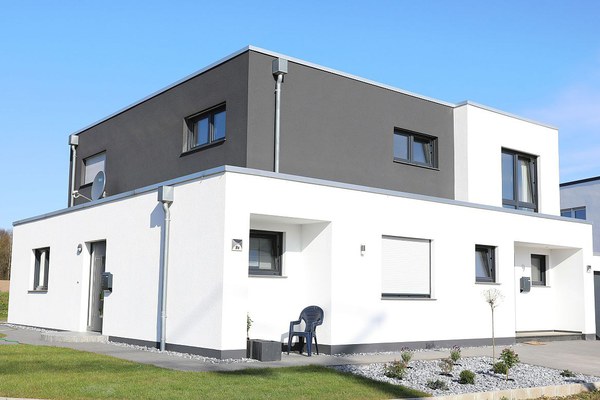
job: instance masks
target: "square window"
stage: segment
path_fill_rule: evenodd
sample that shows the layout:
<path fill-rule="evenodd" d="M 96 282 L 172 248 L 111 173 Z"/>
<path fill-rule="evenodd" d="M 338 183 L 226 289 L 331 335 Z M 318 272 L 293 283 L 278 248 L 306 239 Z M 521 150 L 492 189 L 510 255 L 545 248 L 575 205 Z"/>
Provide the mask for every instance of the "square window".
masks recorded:
<path fill-rule="evenodd" d="M 249 275 L 282 275 L 281 261 L 283 252 L 282 246 L 283 240 L 283 233 L 267 231 L 250 230 L 249 261 Z"/>
<path fill-rule="evenodd" d="M 388 236 L 382 236 L 382 297 L 386 298 L 403 297 L 418 297 L 431 298 L 431 240 L 396 237 Z"/>
<path fill-rule="evenodd" d="M 476 282 L 495 282 L 496 273 L 495 258 L 495 247 L 490 246 L 476 245 L 475 248 L 476 263 L 475 261 Z"/>
<path fill-rule="evenodd" d="M 537 169 L 537 157 L 509 150 L 502 149 L 502 201 L 503 207 L 513 209 L 519 209 L 528 211 L 537 212 Z"/>
<path fill-rule="evenodd" d="M 546 262 L 546 255 L 541 255 L 531 254 L 531 281 L 532 285 L 545 286 L 546 284 L 546 273 L 547 269 Z"/>
<path fill-rule="evenodd" d="M 185 139 L 186 143 L 184 147 L 184 151 L 188 151 L 215 143 L 224 141 L 226 136 L 226 112 L 225 105 L 221 105 L 193 116 L 186 119 L 185 124 Z"/>
<path fill-rule="evenodd" d="M 33 277 L 31 287 L 31 291 L 47 291 L 48 287 L 49 262 L 50 256 L 50 250 L 51 249 L 47 248 L 34 249 L 34 259 L 35 257 L 34 266 Z"/>
<path fill-rule="evenodd" d="M 437 167 L 436 154 L 436 145 L 437 139 L 433 137 L 407 131 L 396 129 L 394 132 L 393 149 L 395 161 L 434 168 Z"/>
<path fill-rule="evenodd" d="M 105 172 L 106 154 L 107 153 L 103 152 L 98 154 L 88 157 L 83 160 L 83 164 L 82 185 L 90 184 L 93 183 L 94 179 L 99 172 Z"/>

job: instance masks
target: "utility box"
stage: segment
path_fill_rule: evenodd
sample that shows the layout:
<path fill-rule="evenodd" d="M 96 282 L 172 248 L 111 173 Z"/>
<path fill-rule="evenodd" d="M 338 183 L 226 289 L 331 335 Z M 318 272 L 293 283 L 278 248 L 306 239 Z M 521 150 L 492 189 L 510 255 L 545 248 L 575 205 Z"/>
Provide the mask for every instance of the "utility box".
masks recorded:
<path fill-rule="evenodd" d="M 531 286 L 531 284 L 530 277 L 521 277 L 520 280 L 520 291 L 521 293 L 526 292 L 530 292 Z"/>
<path fill-rule="evenodd" d="M 105 272 L 101 274 L 101 289 L 104 291 L 108 291 L 112 292 L 113 282 L 113 277 L 112 273 L 109 272 Z"/>

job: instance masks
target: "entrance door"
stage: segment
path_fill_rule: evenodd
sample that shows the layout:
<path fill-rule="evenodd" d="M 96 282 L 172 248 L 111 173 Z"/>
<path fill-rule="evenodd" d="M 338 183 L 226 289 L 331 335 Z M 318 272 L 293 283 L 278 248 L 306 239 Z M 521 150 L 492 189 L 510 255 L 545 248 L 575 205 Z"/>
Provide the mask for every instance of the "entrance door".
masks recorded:
<path fill-rule="evenodd" d="M 103 306 L 103 301 L 104 293 L 101 288 L 101 275 L 105 270 L 106 244 L 105 240 L 100 242 L 91 243 L 90 287 L 90 290 L 88 318 L 88 331 L 102 332 Z"/>
<path fill-rule="evenodd" d="M 596 337 L 600 339 L 600 272 L 594 271 L 594 285 L 595 307 L 596 330 Z"/>

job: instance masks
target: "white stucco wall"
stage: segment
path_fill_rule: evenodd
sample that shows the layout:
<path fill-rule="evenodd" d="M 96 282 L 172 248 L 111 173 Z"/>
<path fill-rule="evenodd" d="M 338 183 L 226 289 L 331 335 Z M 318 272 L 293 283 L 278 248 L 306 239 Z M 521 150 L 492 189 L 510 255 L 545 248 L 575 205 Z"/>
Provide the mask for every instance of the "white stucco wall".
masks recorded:
<path fill-rule="evenodd" d="M 558 145 L 558 130 L 507 115 L 475 104 L 468 103 L 455 108 L 454 112 L 455 120 L 455 191 L 457 199 L 485 205 L 502 206 L 502 185 L 501 152 L 503 148 L 538 156 L 538 209 L 540 213 L 558 215 L 560 211 Z"/>
<path fill-rule="evenodd" d="M 471 207 L 448 201 L 428 201 L 411 196 L 403 197 L 387 191 L 354 190 L 314 180 L 309 183 L 269 173 L 230 168 L 228 172 L 176 184 L 172 215 L 169 272 L 167 342 L 206 349 L 235 350 L 245 349 L 247 313 L 254 321 L 249 337 L 285 341 L 289 321 L 297 318 L 302 308 L 315 303 L 325 310 L 325 323 L 318 330 L 320 343 L 334 345 L 489 338 L 489 310 L 480 293 L 491 287 L 500 289 L 506 297 L 496 313 L 496 337 L 514 337 L 517 330 L 557 329 L 594 333 L 592 274 L 585 272 L 585 266 L 592 263 L 590 224 L 497 209 Z M 106 269 L 114 274 L 114 291 L 106 298 L 103 334 L 157 342 L 160 242 L 163 214 L 154 190 L 125 198 L 15 226 L 9 321 L 14 323 L 80 331 L 86 329 L 89 252 L 76 255 L 76 244 L 107 240 Z M 431 239 L 432 243 L 432 299 L 381 299 L 381 239 L 383 235 Z M 250 229 L 284 231 L 283 277 L 248 277 L 248 246 Z M 553 263 L 549 275 L 549 286 L 521 296 L 517 283 L 529 249 L 547 252 Z M 28 293 L 33 248 L 51 247 L 50 281 L 48 293 Z M 497 285 L 475 283 L 475 244 L 497 246 Z M 231 239 L 243 239 L 243 251 L 232 251 Z M 553 320 L 538 312 L 552 304 Z M 360 255 L 360 244 L 366 245 L 365 255 Z"/>

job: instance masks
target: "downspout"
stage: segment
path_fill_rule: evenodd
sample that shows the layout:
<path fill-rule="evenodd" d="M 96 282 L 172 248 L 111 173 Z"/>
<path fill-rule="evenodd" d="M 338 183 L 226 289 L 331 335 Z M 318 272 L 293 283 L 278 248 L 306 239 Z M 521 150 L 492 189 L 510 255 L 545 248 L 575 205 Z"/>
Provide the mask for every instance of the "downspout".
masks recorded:
<path fill-rule="evenodd" d="M 281 84 L 282 84 L 284 75 L 288 73 L 288 61 L 284 59 L 278 58 L 272 61 L 272 74 L 276 77 L 275 98 L 275 120 L 274 161 L 274 172 L 279 172 L 280 156 L 280 126 L 281 104 Z"/>
<path fill-rule="evenodd" d="M 172 186 L 161 186 L 158 190 L 158 201 L 161 202 L 164 212 L 164 224 L 161 247 L 163 248 L 163 256 L 161 262 L 161 281 L 160 302 L 161 306 L 160 311 L 161 318 L 160 333 L 160 350 L 165 352 L 166 344 L 166 323 L 167 315 L 166 311 L 167 307 L 167 288 L 168 266 L 169 241 L 170 225 L 170 207 L 174 199 Z"/>
<path fill-rule="evenodd" d="M 69 191 L 69 207 L 73 207 L 74 203 L 74 197 L 73 192 L 75 189 L 75 176 L 77 155 L 76 154 L 78 143 L 79 136 L 75 135 L 69 135 L 69 142 L 71 149 L 71 175 Z"/>

